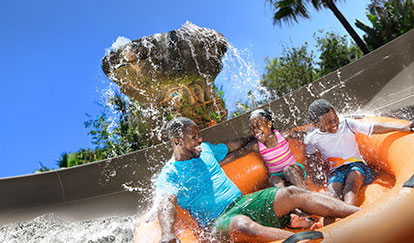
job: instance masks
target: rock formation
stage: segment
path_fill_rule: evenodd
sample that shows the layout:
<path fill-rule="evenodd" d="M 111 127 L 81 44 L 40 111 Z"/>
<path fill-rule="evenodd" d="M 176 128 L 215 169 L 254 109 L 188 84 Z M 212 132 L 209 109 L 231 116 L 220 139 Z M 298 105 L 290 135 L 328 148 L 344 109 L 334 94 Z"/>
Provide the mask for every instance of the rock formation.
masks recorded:
<path fill-rule="evenodd" d="M 141 38 L 115 48 L 102 59 L 102 67 L 105 74 L 120 87 L 121 91 L 147 107 L 158 111 L 153 111 L 149 121 L 151 129 L 164 123 L 167 117 L 182 115 L 191 118 L 201 127 L 205 127 L 212 123 L 221 121 L 226 119 L 227 113 L 223 101 L 218 94 L 214 86 L 214 80 L 223 67 L 221 59 L 227 50 L 227 42 L 223 35 L 211 29 L 199 27 L 188 22 L 179 29 Z"/>

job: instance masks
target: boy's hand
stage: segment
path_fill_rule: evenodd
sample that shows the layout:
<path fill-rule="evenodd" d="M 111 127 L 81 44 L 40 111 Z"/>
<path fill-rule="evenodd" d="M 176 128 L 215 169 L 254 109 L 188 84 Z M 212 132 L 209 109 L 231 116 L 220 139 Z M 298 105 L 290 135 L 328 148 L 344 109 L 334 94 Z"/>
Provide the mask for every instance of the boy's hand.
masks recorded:
<path fill-rule="evenodd" d="M 402 127 L 402 131 L 410 132 L 414 132 L 414 121 L 409 122 L 407 125 L 406 125 Z"/>

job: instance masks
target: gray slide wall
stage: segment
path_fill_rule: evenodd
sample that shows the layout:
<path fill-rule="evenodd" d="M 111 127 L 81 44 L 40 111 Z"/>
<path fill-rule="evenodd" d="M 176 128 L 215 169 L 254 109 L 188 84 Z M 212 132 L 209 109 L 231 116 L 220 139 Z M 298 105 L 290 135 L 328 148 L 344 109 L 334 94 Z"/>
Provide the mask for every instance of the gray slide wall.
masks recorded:
<path fill-rule="evenodd" d="M 91 218 L 108 215 L 129 215 L 141 211 L 151 203 L 152 184 L 151 180 L 161 168 L 165 160 L 169 158 L 170 152 L 168 147 L 163 144 L 112 159 L 75 167 L 37 174 L 13 177 L 0 179 L 0 225 L 30 219 L 48 212 L 70 216 L 75 220 Z M 265 106 L 270 109 L 276 114 L 278 119 L 276 125 L 279 129 L 288 128 L 309 123 L 307 115 L 307 107 L 315 99 L 321 97 L 330 100 L 340 111 L 345 113 L 358 110 L 362 113 L 366 111 L 385 114 L 391 111 L 395 111 L 407 119 L 413 117 L 414 97 L 414 30 L 411 31 L 384 46 L 354 62 L 302 88 L 276 100 Z M 249 131 L 247 120 L 246 114 L 201 131 L 204 140 L 215 143 L 247 135 Z M 139 189 L 131 192 L 125 189 L 125 185 Z"/>

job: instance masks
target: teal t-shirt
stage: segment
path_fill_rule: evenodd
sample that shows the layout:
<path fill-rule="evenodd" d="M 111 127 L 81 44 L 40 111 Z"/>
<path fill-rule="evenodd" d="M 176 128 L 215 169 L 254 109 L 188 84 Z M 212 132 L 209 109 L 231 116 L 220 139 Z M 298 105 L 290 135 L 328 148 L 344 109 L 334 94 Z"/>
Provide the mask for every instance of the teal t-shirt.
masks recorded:
<path fill-rule="evenodd" d="M 227 176 L 220 166 L 218 162 L 222 161 L 228 152 L 228 147 L 224 144 L 215 145 L 208 143 L 202 143 L 201 147 L 202 151 L 199 158 L 195 158 L 185 161 L 168 161 L 162 170 L 157 180 L 156 194 L 161 195 L 172 194 L 178 197 L 177 205 L 189 211 L 199 224 L 203 227 L 213 220 L 232 202 L 237 198 L 241 196 L 241 192 L 237 187 Z"/>

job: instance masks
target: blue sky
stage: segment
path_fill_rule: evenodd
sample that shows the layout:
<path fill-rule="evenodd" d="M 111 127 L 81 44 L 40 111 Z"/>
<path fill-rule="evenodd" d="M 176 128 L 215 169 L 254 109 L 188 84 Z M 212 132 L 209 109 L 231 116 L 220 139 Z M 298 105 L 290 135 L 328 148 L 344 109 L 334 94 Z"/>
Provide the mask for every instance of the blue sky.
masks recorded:
<path fill-rule="evenodd" d="M 213 0 L 209 1 L 185 0 L 178 1 L 98 0 L 38 0 L 2 0 L 0 11 L 0 44 L 1 48 L 0 69 L 0 83 L 1 91 L 0 102 L 2 109 L 0 123 L 1 130 L 0 149 L 0 178 L 26 174 L 30 174 L 39 167 L 39 161 L 49 168 L 57 168 L 56 161 L 62 152 L 74 152 L 82 148 L 93 147 L 85 129 L 86 113 L 96 116 L 100 111 L 100 107 L 96 104 L 102 100 L 102 93 L 110 83 L 102 71 L 100 64 L 105 52 L 120 35 L 132 40 L 145 36 L 168 31 L 179 28 L 188 20 L 201 27 L 208 27 L 221 32 L 234 47 L 248 52 L 248 60 L 259 75 L 263 72 L 265 64 L 264 57 L 274 58 L 281 54 L 283 45 L 298 46 L 307 41 L 310 47 L 314 45 L 313 33 L 320 29 L 346 34 L 339 22 L 329 10 L 312 13 L 312 20 L 301 20 L 300 24 L 280 27 L 272 25 L 272 9 L 262 0 Z M 356 18 L 368 23 L 365 16 L 367 1 L 350 0 L 338 2 L 338 7 L 353 26 Z M 238 96 L 230 94 L 224 94 L 228 97 Z"/>

